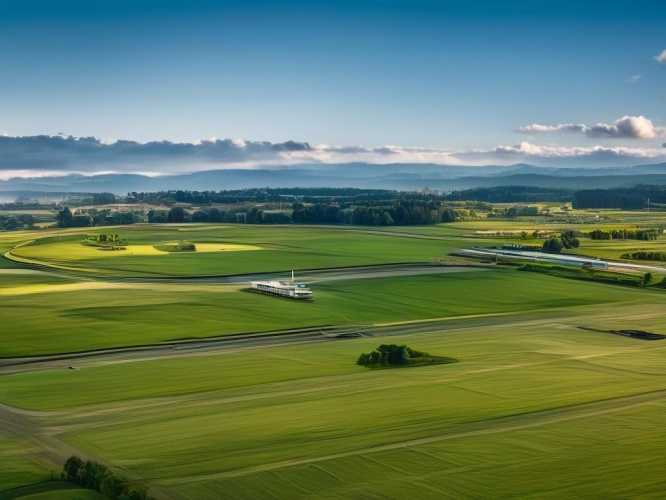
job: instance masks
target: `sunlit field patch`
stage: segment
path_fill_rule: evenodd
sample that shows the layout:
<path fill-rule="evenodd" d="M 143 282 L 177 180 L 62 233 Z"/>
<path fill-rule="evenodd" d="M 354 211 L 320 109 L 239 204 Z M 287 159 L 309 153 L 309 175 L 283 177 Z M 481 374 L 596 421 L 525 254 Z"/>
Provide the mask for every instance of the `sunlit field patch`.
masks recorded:
<path fill-rule="evenodd" d="M 149 244 L 129 245 L 119 250 L 106 249 L 100 247 L 83 245 L 77 242 L 58 242 L 34 246 L 25 246 L 14 252 L 25 258 L 40 259 L 49 259 L 78 260 L 97 259 L 101 257 L 110 257 L 134 255 L 166 255 L 170 252 L 162 251 Z M 196 246 L 196 252 L 206 253 L 228 251 L 242 251 L 261 250 L 261 246 L 225 243 L 203 243 L 193 242 Z"/>
<path fill-rule="evenodd" d="M 243 251 L 249 251 L 262 250 L 261 246 L 247 245 L 242 244 L 212 243 L 202 243 L 194 242 L 196 246 L 196 252 L 213 252 L 228 251 L 232 252 Z"/>

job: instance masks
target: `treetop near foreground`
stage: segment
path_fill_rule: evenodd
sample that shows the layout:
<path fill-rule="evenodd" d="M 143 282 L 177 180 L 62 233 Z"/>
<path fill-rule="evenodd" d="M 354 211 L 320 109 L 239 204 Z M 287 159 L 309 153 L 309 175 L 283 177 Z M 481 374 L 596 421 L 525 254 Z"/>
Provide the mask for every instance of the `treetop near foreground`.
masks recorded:
<path fill-rule="evenodd" d="M 116 476 L 110 469 L 103 465 L 89 460 L 85 462 L 80 458 L 76 456 L 71 456 L 65 463 L 61 475 L 61 479 L 68 482 L 79 485 L 87 489 L 92 489 L 111 499 L 118 500 L 147 500 L 147 486 L 130 486 L 122 479 Z"/>

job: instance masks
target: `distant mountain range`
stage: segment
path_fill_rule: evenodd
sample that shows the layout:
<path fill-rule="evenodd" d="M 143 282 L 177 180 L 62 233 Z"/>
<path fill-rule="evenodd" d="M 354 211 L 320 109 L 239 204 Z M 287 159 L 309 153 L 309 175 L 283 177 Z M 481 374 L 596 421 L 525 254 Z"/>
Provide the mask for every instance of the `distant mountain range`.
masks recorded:
<path fill-rule="evenodd" d="M 444 191 L 508 185 L 521 185 L 572 189 L 625 187 L 640 184 L 666 184 L 666 163 L 628 167 L 598 168 L 557 168 L 520 164 L 508 166 L 446 166 L 431 164 L 385 164 L 346 163 L 342 164 L 319 164 L 275 167 L 258 169 L 230 169 L 208 170 L 193 173 L 152 177 L 134 174 L 70 175 L 53 177 L 19 178 L 0 181 L 0 198 L 6 200 L 20 192 L 57 193 L 106 192 L 117 194 L 171 190 L 218 190 L 260 187 L 343 187 L 406 190 L 421 190 L 426 187 L 432 190 Z"/>

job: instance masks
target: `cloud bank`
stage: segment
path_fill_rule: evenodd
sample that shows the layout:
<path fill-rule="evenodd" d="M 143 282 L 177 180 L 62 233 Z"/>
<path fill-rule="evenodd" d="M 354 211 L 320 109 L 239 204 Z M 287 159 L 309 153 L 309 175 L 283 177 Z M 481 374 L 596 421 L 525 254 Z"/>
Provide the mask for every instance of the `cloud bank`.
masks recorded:
<path fill-rule="evenodd" d="M 523 133 L 540 133 L 565 131 L 570 132 L 580 132 L 585 134 L 589 137 L 598 138 L 618 138 L 641 139 L 652 139 L 657 137 L 660 129 L 656 128 L 651 120 L 643 116 L 625 116 L 610 123 L 600 123 L 590 126 L 583 124 L 577 124 L 569 123 L 565 124 L 549 125 L 534 124 L 518 128 L 517 131 Z"/>
<path fill-rule="evenodd" d="M 460 150 L 394 146 L 367 147 L 363 146 L 334 146 L 293 141 L 278 143 L 215 138 L 188 143 L 161 141 L 142 143 L 124 140 L 110 142 L 91 137 L 53 136 L 42 135 L 20 137 L 0 136 L 0 179 L 76 174 L 89 175 L 103 173 L 135 173 L 154 176 L 217 169 L 233 169 L 281 168 L 302 165 L 357 163 L 380 164 L 429 164 L 465 166 L 506 165 L 522 161 L 545 166 L 578 166 L 587 167 L 631 165 L 666 161 L 666 147 L 641 148 L 592 146 L 571 148 L 555 145 L 542 146 L 526 142 L 510 146 L 499 146 L 489 149 Z M 645 135 L 644 122 L 620 119 L 612 124 L 597 124 L 595 133 L 636 136 Z M 529 127 L 530 132 L 549 132 L 559 130 L 583 130 L 584 125 L 568 124 L 549 126 L 535 124 Z"/>
<path fill-rule="evenodd" d="M 524 141 L 519 144 L 510 146 L 499 146 L 490 151 L 470 152 L 461 154 L 468 161 L 477 161 L 490 156 L 495 158 L 496 164 L 501 165 L 516 163 L 528 163 L 540 166 L 561 167 L 589 167 L 593 168 L 604 167 L 633 166 L 642 164 L 666 162 L 666 151 L 662 148 L 656 147 L 650 148 L 606 147 L 597 145 L 589 147 L 567 147 L 556 145 L 541 146 Z"/>

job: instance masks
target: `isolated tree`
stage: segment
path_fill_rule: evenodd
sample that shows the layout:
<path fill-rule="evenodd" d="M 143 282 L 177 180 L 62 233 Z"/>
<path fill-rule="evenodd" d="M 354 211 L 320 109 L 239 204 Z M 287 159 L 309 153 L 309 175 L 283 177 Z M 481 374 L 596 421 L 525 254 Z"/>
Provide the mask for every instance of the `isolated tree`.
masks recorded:
<path fill-rule="evenodd" d="M 208 221 L 213 223 L 222 222 L 223 220 L 222 215 L 219 209 L 213 207 L 208 210 Z"/>
<path fill-rule="evenodd" d="M 167 218 L 167 222 L 174 223 L 180 223 L 185 222 L 185 218 L 186 214 L 184 209 L 181 207 L 174 207 L 170 209 Z"/>
<path fill-rule="evenodd" d="M 543 251 L 549 253 L 556 253 L 558 254 L 562 252 L 563 246 L 561 239 L 556 237 L 550 237 L 548 240 L 544 241 L 542 248 Z"/>
<path fill-rule="evenodd" d="M 648 272 L 644 274 L 642 280 L 642 286 L 646 288 L 651 281 L 652 279 L 652 274 L 649 272 Z"/>
<path fill-rule="evenodd" d="M 370 354 L 364 353 L 362 353 L 359 357 L 357 361 L 357 364 L 361 366 L 368 366 L 370 363 Z"/>
<path fill-rule="evenodd" d="M 457 216 L 456 211 L 450 208 L 446 208 L 442 210 L 442 213 L 441 218 L 442 222 L 454 222 L 457 220 Z"/>
<path fill-rule="evenodd" d="M 247 213 L 246 218 L 246 222 L 249 223 L 254 223 L 261 224 L 263 221 L 263 211 L 256 207 L 252 207 Z"/>
<path fill-rule="evenodd" d="M 574 230 L 566 230 L 562 232 L 560 238 L 565 249 L 569 249 L 574 248 L 578 248 L 580 244 L 579 240 L 577 239 Z"/>
<path fill-rule="evenodd" d="M 210 218 L 209 219 L 209 214 L 204 211 L 200 210 L 195 212 L 192 215 L 192 221 L 195 222 L 209 222 Z"/>
<path fill-rule="evenodd" d="M 74 483 L 78 483 L 80 478 L 79 474 L 79 470 L 84 467 L 84 463 L 82 459 L 76 456 L 71 456 L 65 463 L 63 469 L 62 478 L 66 481 Z"/>
<path fill-rule="evenodd" d="M 73 215 L 68 207 L 64 207 L 64 209 L 60 211 L 56 217 L 58 223 L 58 227 L 64 228 L 68 227 L 72 227 L 73 223 Z"/>

